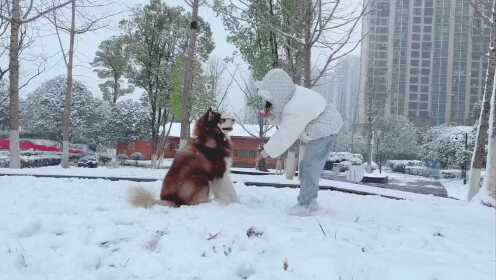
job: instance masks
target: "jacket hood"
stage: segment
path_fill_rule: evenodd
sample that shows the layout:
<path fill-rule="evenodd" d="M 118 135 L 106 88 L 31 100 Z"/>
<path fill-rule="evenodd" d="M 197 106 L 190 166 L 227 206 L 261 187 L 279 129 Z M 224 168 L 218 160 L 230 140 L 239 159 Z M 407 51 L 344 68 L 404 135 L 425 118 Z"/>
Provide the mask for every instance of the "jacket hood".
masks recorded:
<path fill-rule="evenodd" d="M 281 114 L 285 106 L 290 100 L 293 97 L 296 87 L 289 75 L 281 69 L 273 69 L 268 72 L 263 79 L 260 84 L 259 89 L 259 94 L 264 100 L 268 101 L 273 104 L 273 109 L 272 113 L 277 122 L 279 122 Z"/>

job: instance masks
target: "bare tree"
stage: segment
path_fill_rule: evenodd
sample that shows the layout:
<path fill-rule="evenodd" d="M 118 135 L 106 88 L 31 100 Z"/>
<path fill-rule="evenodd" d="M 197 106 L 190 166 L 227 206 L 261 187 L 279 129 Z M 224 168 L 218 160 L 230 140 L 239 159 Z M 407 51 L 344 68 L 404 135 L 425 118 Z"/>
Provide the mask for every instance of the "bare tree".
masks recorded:
<path fill-rule="evenodd" d="M 67 86 L 64 101 L 63 126 L 63 147 L 62 168 L 69 168 L 69 156 L 71 128 L 70 125 L 71 124 L 70 117 L 73 89 L 73 75 L 74 63 L 75 41 L 76 36 L 92 31 L 95 31 L 104 27 L 100 22 L 113 15 L 95 16 L 89 17 L 80 11 L 82 7 L 86 8 L 101 7 L 101 6 L 94 3 L 85 3 L 85 0 L 71 0 L 70 22 L 68 26 L 60 19 L 62 15 L 58 15 L 56 10 L 53 10 L 51 16 L 46 16 L 55 29 L 61 51 L 67 70 Z M 62 41 L 60 31 L 68 32 L 69 36 L 69 48 L 67 54 L 66 53 Z M 76 26 L 76 18 L 78 11 L 82 22 L 81 26 Z"/>
<path fill-rule="evenodd" d="M 477 201 L 489 206 L 496 207 L 496 180 L 493 179 L 496 178 L 496 83 L 496 74 L 493 67 L 493 77 L 486 77 L 486 84 L 484 96 L 484 102 L 481 114 L 481 123 L 484 116 L 484 109 L 487 105 L 486 103 L 489 97 L 489 117 L 487 121 L 488 132 L 487 133 L 487 139 L 488 145 L 487 154 L 486 171 L 483 186 L 483 191 L 479 191 L 479 185 L 474 183 L 470 185 L 469 195 L 468 198 L 471 199 L 475 196 L 477 197 Z M 495 64 L 494 60 L 496 51 L 496 40 L 494 36 L 496 33 L 496 0 L 492 0 L 491 16 L 487 16 L 482 13 L 480 15 L 491 28 L 491 42 L 489 48 L 489 54 L 490 64 Z M 479 123 L 479 133 L 478 138 L 480 138 L 481 130 L 486 129 Z M 487 82 L 491 82 L 492 88 L 492 94 L 488 93 L 487 91 L 490 86 Z M 488 65 L 488 72 L 489 74 L 489 69 L 492 65 Z"/>
<path fill-rule="evenodd" d="M 490 42 L 488 50 L 488 64 L 484 89 L 483 94 L 483 99 L 477 129 L 477 137 L 472 158 L 469 179 L 469 185 L 468 200 L 470 200 L 476 195 L 480 188 L 480 184 L 481 172 L 484 167 L 485 159 L 485 148 L 488 138 L 490 107 L 490 102 L 493 91 L 493 87 L 496 64 L 496 26 L 494 23 L 496 20 L 496 16 L 494 13 L 494 8 L 491 9 L 490 4 L 494 5 L 496 1 L 492 0 L 476 0 L 472 4 L 481 21 L 481 26 L 485 25 L 490 26 Z M 493 11 L 491 16 L 488 11 Z"/>
<path fill-rule="evenodd" d="M 269 125 L 265 119 L 260 115 L 260 111 L 262 111 L 264 107 L 264 103 L 260 96 L 258 95 L 257 88 L 255 84 L 255 80 L 251 78 L 247 80 L 243 78 L 237 78 L 232 74 L 233 79 L 238 87 L 244 95 L 246 102 L 247 106 L 256 120 L 258 127 L 258 131 L 256 132 L 250 130 L 244 125 L 241 117 L 234 112 L 233 113 L 237 120 L 237 121 L 244 131 L 250 135 L 258 140 L 258 144 L 260 148 L 264 145 L 267 138 L 267 132 L 273 128 L 273 126 Z M 262 171 L 267 171 L 266 163 L 266 159 L 257 154 L 257 159 L 255 168 Z"/>
<path fill-rule="evenodd" d="M 293 77 L 294 83 L 301 84 L 308 88 L 315 86 L 319 80 L 329 72 L 336 61 L 357 49 L 362 39 L 355 40 L 353 36 L 359 28 L 359 24 L 367 9 L 367 6 L 351 8 L 348 2 L 340 0 L 312 0 L 288 1 L 279 3 L 271 0 L 263 1 L 216 0 L 215 10 L 224 16 L 224 20 L 231 32 L 242 32 L 246 24 L 251 24 L 250 10 L 255 9 L 257 32 L 272 32 L 276 42 L 271 50 L 278 56 L 277 58 Z M 312 60 L 312 54 L 313 50 L 319 50 L 321 55 L 318 59 L 324 63 L 319 64 Z M 261 5 L 259 2 L 269 2 Z M 263 9 L 266 5 L 269 8 Z M 303 75 L 303 84 L 301 80 Z"/>
<path fill-rule="evenodd" d="M 8 31 L 10 21 L 6 20 L 3 16 L 0 19 L 0 59 L 3 59 L 4 55 L 8 52 L 9 48 L 8 41 L 9 40 Z M 6 67 L 2 65 L 0 65 L 0 81 L 3 81 L 4 76 L 8 73 L 8 66 Z M 7 0 L 1 0 L 0 3 L 0 11 L 2 12 L 8 7 L 8 3 Z"/>
<path fill-rule="evenodd" d="M 234 44 L 238 46 L 244 58 L 252 64 L 258 78 L 271 68 L 280 67 L 286 70 L 292 77 L 294 82 L 309 88 L 315 86 L 321 78 L 327 75 L 337 61 L 355 50 L 361 44 L 361 39 L 354 40 L 354 33 L 359 30 L 361 20 L 367 9 L 367 5 L 350 8 L 349 1 L 335 0 L 291 0 L 287 1 L 257 0 L 238 1 L 234 0 L 215 0 L 214 9 L 223 16 L 224 22 L 232 37 Z M 298 143 L 294 144 L 288 154 L 286 166 L 296 166 L 296 159 L 293 155 L 297 154 Z M 318 60 L 312 61 L 312 51 L 319 51 L 320 56 Z M 295 174 L 289 174 L 293 168 L 288 168 L 286 174 L 287 178 L 292 178 Z M 254 55 L 254 48 L 262 45 L 265 49 L 257 49 L 258 55 Z M 271 57 L 271 64 L 264 61 Z"/>
<path fill-rule="evenodd" d="M 198 32 L 199 25 L 198 20 L 199 0 L 184 0 L 192 9 L 192 14 L 187 42 L 186 59 L 186 63 L 184 69 L 184 76 L 181 107 L 182 105 L 181 116 L 180 148 L 182 148 L 186 143 L 190 136 L 190 117 L 192 93 L 193 81 L 193 70 L 195 58 L 196 41 Z"/>
<path fill-rule="evenodd" d="M 229 74 L 228 65 L 225 60 L 223 60 L 216 58 L 212 58 L 208 63 L 206 73 L 208 79 L 208 83 L 212 91 L 215 95 L 217 99 L 217 111 L 224 111 L 223 106 L 229 92 L 234 82 L 239 67 L 240 66 L 236 65 L 234 70 L 230 76 Z M 228 76 L 227 81 L 225 78 Z"/>
<path fill-rule="evenodd" d="M 493 84 L 493 91 L 491 99 L 491 105 L 489 121 L 488 142 L 488 151 L 485 176 L 483 188 L 486 195 L 481 197 L 481 201 L 486 204 L 496 208 L 496 180 L 493 178 L 496 178 L 496 85 Z M 496 13 L 496 4 L 493 8 L 493 14 Z"/>
<path fill-rule="evenodd" d="M 35 7 L 34 0 L 30 0 L 27 9 L 23 11 L 20 4 L 21 0 L 13 0 L 11 1 L 6 1 L 5 10 L 0 11 L 0 18 L 9 22 L 10 28 L 9 63 L 9 80 L 10 84 L 9 89 L 10 93 L 9 116 L 10 138 L 10 168 L 20 168 L 19 129 L 19 59 L 22 43 L 21 37 L 22 33 L 22 28 L 27 24 L 33 22 L 54 10 L 58 9 L 70 3 L 70 1 L 66 1 L 61 3 L 55 4 L 49 7 Z M 36 15 L 30 16 L 34 9 L 36 11 Z"/>

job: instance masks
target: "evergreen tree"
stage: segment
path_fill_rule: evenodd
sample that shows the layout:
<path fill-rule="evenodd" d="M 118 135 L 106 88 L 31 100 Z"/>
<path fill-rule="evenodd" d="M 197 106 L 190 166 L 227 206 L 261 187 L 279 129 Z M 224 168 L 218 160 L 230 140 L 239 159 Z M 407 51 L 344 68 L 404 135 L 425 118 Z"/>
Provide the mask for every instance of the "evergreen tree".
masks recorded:
<path fill-rule="evenodd" d="M 91 64 L 95 69 L 100 79 L 105 79 L 104 83 L 98 84 L 103 94 L 103 99 L 111 104 L 116 104 L 118 98 L 132 92 L 134 89 L 133 85 L 127 88 L 121 88 L 122 79 L 128 71 L 130 55 L 125 38 L 121 36 L 122 37 L 113 37 L 100 43 L 94 59 Z"/>
<path fill-rule="evenodd" d="M 57 141 L 62 141 L 62 127 L 63 105 L 66 88 L 66 77 L 59 76 L 44 83 L 28 96 L 26 101 L 25 116 L 25 129 L 30 132 Z M 95 99 L 87 87 L 79 81 L 74 81 L 73 97 L 71 107 L 71 125 L 73 128 L 71 136 L 72 142 L 81 142 L 91 144 L 97 144 L 99 135 L 102 130 L 102 125 L 105 119 L 105 108 L 101 100 Z"/>

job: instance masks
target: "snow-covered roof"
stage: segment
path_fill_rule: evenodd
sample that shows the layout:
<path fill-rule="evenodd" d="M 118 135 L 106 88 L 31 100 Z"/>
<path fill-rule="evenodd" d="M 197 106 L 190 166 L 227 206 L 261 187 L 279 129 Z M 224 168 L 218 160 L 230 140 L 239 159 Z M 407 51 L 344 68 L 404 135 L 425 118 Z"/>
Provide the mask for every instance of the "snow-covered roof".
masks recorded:
<path fill-rule="evenodd" d="M 254 137 L 249 133 L 253 134 L 254 135 L 258 135 L 259 127 L 258 125 L 254 125 L 248 124 L 241 125 L 237 123 L 235 123 L 233 127 L 233 131 L 228 134 L 232 137 Z M 181 125 L 180 123 L 174 122 L 176 123 L 172 123 L 172 125 L 169 136 L 174 137 L 180 137 Z M 266 132 L 266 137 L 270 137 L 274 134 L 276 130 L 275 128 L 271 128 L 270 130 Z M 170 123 L 168 123 L 165 127 L 166 130 L 170 129 L 169 128 Z M 191 133 L 193 133 L 194 125 L 191 125 Z M 250 133 L 246 131 L 248 130 Z"/>

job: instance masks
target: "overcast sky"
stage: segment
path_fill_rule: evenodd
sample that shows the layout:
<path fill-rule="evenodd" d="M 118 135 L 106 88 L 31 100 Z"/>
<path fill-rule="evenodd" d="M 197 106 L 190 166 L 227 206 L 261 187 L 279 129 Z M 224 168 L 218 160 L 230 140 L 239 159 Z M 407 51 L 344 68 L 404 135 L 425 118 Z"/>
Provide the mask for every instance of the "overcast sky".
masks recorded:
<path fill-rule="evenodd" d="M 102 82 L 97 77 L 90 64 L 94 57 L 95 52 L 100 42 L 114 35 L 118 35 L 120 31 L 117 25 L 120 19 L 127 17 L 128 13 L 124 12 L 108 20 L 108 27 L 97 31 L 79 35 L 76 40 L 76 47 L 74 77 L 86 84 L 96 96 L 102 96 L 97 85 Z M 46 69 L 44 73 L 31 82 L 28 86 L 20 91 L 23 96 L 32 91 L 42 83 L 58 75 L 66 75 L 66 70 L 60 50 L 57 38 L 53 33 L 53 29 L 43 19 L 36 24 L 36 28 L 42 36 L 37 39 L 30 53 L 33 54 L 39 54 L 47 59 Z M 208 7 L 201 7 L 199 13 L 211 26 L 216 46 L 212 53 L 212 57 L 221 58 L 232 55 L 236 48 L 227 42 L 227 33 L 224 28 L 222 20 L 214 15 L 216 14 Z M 107 14 L 119 11 L 126 11 L 135 6 L 148 4 L 149 0 L 127 0 L 123 1 L 115 1 L 110 5 L 104 8 L 99 8 L 98 12 Z M 242 95 L 238 88 L 233 87 L 229 94 L 228 99 L 232 111 L 240 112 L 244 104 Z M 179 5 L 190 11 L 190 9 L 182 0 L 168 0 L 166 5 L 173 6 Z M 28 62 L 21 62 L 21 72 L 26 76 L 33 66 Z M 69 40 L 67 35 L 63 34 L 64 45 L 67 45 Z M 356 3 L 361 0 L 349 0 Z M 111 2 L 106 0 L 98 0 L 104 2 Z"/>

